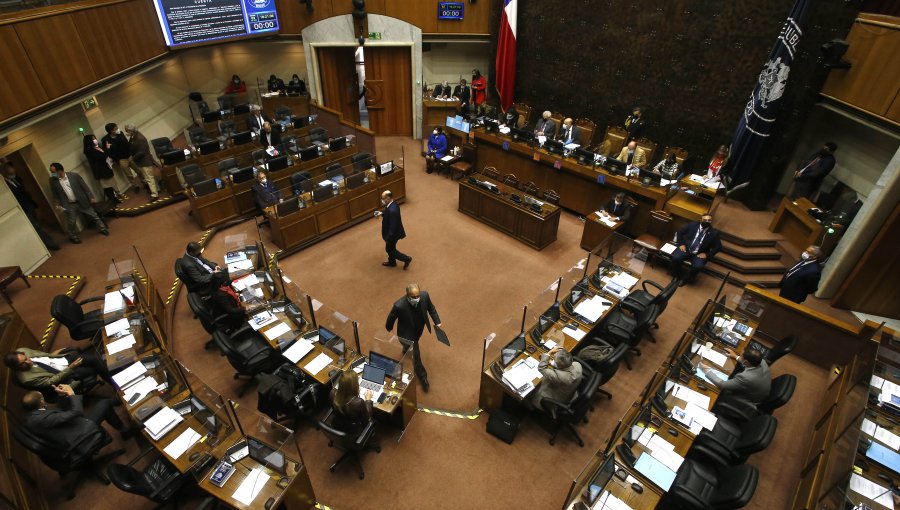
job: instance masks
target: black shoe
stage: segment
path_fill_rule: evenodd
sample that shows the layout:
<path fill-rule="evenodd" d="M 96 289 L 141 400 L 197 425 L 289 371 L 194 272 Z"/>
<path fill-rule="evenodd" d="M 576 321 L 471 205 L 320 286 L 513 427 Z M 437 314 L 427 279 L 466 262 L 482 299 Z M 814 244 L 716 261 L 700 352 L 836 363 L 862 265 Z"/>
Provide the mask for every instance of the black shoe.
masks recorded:
<path fill-rule="evenodd" d="M 102 228 L 101 230 L 100 228 L 100 233 L 105 236 L 109 236 L 109 232 L 107 228 Z"/>
<path fill-rule="evenodd" d="M 151 203 L 155 202 L 160 199 L 159 198 L 158 196 L 151 196 L 149 200 L 149 203 Z"/>
<path fill-rule="evenodd" d="M 396 267 L 397 264 L 394 262 L 382 262 L 382 265 L 386 267 Z"/>
<path fill-rule="evenodd" d="M 426 376 L 426 378 L 421 378 L 419 379 L 421 387 L 425 393 L 429 393 L 430 385 L 428 381 Z"/>
<path fill-rule="evenodd" d="M 408 268 L 412 260 L 412 257 L 410 257 L 404 262 L 402 270 L 406 270 Z"/>
<path fill-rule="evenodd" d="M 81 244 L 82 242 L 80 238 L 78 237 L 70 237 L 70 242 L 72 242 L 74 244 Z"/>
<path fill-rule="evenodd" d="M 134 193 L 136 193 L 136 194 L 141 192 L 141 186 L 139 185 L 134 185 L 133 188 Z"/>
<path fill-rule="evenodd" d="M 56 251 L 60 250 L 60 246 L 57 244 L 54 244 L 46 246 L 52 251 Z"/>

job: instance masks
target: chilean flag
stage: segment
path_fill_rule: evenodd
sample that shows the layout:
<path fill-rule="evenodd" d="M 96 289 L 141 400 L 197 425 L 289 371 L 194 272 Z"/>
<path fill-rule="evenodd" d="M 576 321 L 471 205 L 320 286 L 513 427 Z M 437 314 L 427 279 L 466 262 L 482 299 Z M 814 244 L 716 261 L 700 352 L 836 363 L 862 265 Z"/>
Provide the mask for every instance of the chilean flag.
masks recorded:
<path fill-rule="evenodd" d="M 495 65 L 496 69 L 496 86 L 500 99 L 502 109 L 507 110 L 514 101 L 514 93 L 516 62 L 516 38 L 517 8 L 519 0 L 504 0 L 499 30 L 498 45 Z"/>

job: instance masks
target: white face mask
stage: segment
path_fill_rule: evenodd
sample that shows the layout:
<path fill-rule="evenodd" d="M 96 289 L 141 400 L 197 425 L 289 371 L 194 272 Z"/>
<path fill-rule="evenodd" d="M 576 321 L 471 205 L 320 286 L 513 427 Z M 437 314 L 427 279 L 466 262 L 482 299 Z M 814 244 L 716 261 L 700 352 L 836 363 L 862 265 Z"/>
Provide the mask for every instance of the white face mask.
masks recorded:
<path fill-rule="evenodd" d="M 810 259 L 810 254 L 807 252 L 803 252 L 801 255 L 801 259 L 803 260 L 807 260 Z"/>
<path fill-rule="evenodd" d="M 93 140 L 92 141 L 92 142 L 95 147 L 98 146 L 99 146 L 99 141 L 95 139 Z"/>
<path fill-rule="evenodd" d="M 260 184 L 265 185 L 267 183 L 267 179 L 265 178 L 259 180 Z"/>
<path fill-rule="evenodd" d="M 436 131 L 435 129 L 433 132 L 434 135 L 437 135 L 438 133 L 437 129 Z"/>
<path fill-rule="evenodd" d="M 415 306 L 419 303 L 420 299 L 419 297 L 415 298 L 407 297 L 408 301 L 411 305 Z"/>
<path fill-rule="evenodd" d="M 381 199 L 381 204 L 383 205 L 387 205 L 388 203 L 389 202 L 385 199 Z"/>

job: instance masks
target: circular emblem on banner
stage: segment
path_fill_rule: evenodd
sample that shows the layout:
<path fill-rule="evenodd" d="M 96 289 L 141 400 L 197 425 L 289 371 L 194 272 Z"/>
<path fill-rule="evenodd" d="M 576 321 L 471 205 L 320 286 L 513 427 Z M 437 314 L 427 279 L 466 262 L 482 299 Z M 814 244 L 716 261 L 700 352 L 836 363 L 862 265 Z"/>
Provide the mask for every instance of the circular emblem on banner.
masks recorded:
<path fill-rule="evenodd" d="M 246 0 L 246 3 L 256 9 L 261 9 L 265 8 L 270 5 L 272 0 Z"/>
<path fill-rule="evenodd" d="M 767 108 L 769 102 L 775 102 L 783 95 L 790 70 L 789 66 L 781 61 L 780 56 L 774 60 L 769 60 L 760 74 L 758 81 L 760 86 L 759 99 L 761 108 Z"/>

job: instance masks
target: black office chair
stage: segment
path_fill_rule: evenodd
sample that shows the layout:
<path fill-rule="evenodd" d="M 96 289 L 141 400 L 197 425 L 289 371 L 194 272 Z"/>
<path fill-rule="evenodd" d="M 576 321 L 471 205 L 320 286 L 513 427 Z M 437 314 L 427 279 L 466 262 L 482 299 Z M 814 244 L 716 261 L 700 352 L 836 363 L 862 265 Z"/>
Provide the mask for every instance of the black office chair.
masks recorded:
<path fill-rule="evenodd" d="M 336 182 L 340 180 L 343 180 L 344 176 L 341 163 L 334 163 L 326 167 L 325 176 L 326 179 L 333 180 Z"/>
<path fill-rule="evenodd" d="M 643 311 L 649 305 L 654 304 L 659 306 L 658 314 L 661 315 L 667 306 L 667 304 L 678 288 L 681 281 L 677 278 L 673 278 L 665 287 L 656 282 L 645 279 L 642 283 L 642 288 L 635 290 L 630 293 L 622 300 L 620 304 L 622 308 L 636 315 Z M 656 293 L 650 290 L 648 286 L 658 289 Z"/>
<path fill-rule="evenodd" d="M 261 164 L 265 163 L 269 156 L 265 149 L 259 149 L 253 151 L 251 156 L 254 162 Z"/>
<path fill-rule="evenodd" d="M 165 137 L 161 137 L 150 140 L 153 147 L 157 155 L 163 154 L 174 150 L 173 146 L 170 139 Z"/>
<path fill-rule="evenodd" d="M 174 498 L 190 479 L 190 472 L 183 474 L 159 453 L 147 467 L 140 471 L 134 468 L 134 464 L 155 449 L 149 448 L 127 464 L 112 463 L 107 468 L 107 475 L 112 484 L 122 491 L 141 496 L 161 505 L 172 503 L 173 507 L 177 508 L 177 502 Z"/>
<path fill-rule="evenodd" d="M 39 437 L 26 428 L 20 426 L 13 429 L 13 436 L 20 444 L 40 458 L 43 463 L 64 477 L 70 473 L 76 473 L 75 479 L 66 489 L 66 499 L 74 499 L 77 487 L 85 477 L 92 476 L 104 484 L 110 484 L 109 479 L 103 474 L 102 465 L 125 452 L 122 448 L 99 456 L 99 451 L 113 440 L 102 427 L 97 426 L 89 433 L 85 434 L 75 449 L 64 451 L 57 446 Z"/>
<path fill-rule="evenodd" d="M 290 119 L 292 114 L 292 113 L 290 108 L 284 105 L 276 107 L 275 112 L 275 118 L 280 121 L 286 119 Z"/>
<path fill-rule="evenodd" d="M 181 174 L 184 182 L 185 187 L 191 187 L 203 181 L 208 179 L 204 171 L 196 164 L 189 164 L 178 168 L 177 172 Z"/>
<path fill-rule="evenodd" d="M 310 139 L 310 143 L 320 142 L 321 143 L 328 143 L 328 134 L 326 129 L 318 126 L 310 129 L 309 133 Z"/>
<path fill-rule="evenodd" d="M 664 497 L 666 506 L 663 508 L 677 508 L 681 510 L 732 510 L 741 508 L 747 505 L 755 492 L 759 476 L 756 468 L 747 464 L 715 470 L 707 466 L 691 460 L 684 460 L 669 490 Z"/>
<path fill-rule="evenodd" d="M 187 300 L 190 308 L 206 332 L 211 335 L 219 329 L 223 329 L 227 333 L 234 329 L 233 325 L 227 323 L 227 318 L 224 316 L 215 316 L 211 308 L 208 298 L 196 292 L 188 292 Z M 206 342 L 204 347 L 207 351 L 214 346 L 215 342 L 212 336 Z"/>
<path fill-rule="evenodd" d="M 266 340 L 248 325 L 229 335 L 226 331 L 218 330 L 213 333 L 214 343 L 225 355 L 229 362 L 235 370 L 234 379 L 238 379 L 243 376 L 248 378 L 248 382 L 239 389 L 238 396 L 242 396 L 247 387 L 254 382 L 259 374 L 273 371 L 283 360 L 279 352 L 272 348 Z"/>
<path fill-rule="evenodd" d="M 189 293 L 196 293 L 204 299 L 207 297 L 210 291 L 210 285 L 199 284 L 195 284 L 187 277 L 185 272 L 182 267 L 182 261 L 179 257 L 174 264 L 174 272 L 179 279 L 186 287 Z"/>
<path fill-rule="evenodd" d="M 770 392 L 767 398 L 756 406 L 760 413 L 771 414 L 777 409 L 783 406 L 791 399 L 796 388 L 797 379 L 794 375 L 788 374 L 784 374 L 773 379 Z"/>
<path fill-rule="evenodd" d="M 649 334 L 649 330 L 658 316 L 658 305 L 651 304 L 634 317 L 627 314 L 618 309 L 612 310 L 599 326 L 600 337 L 610 343 L 617 345 L 623 343 L 630 346 L 629 352 L 639 356 L 642 354 L 638 345 L 643 337 Z M 630 358 L 626 355 L 624 359 L 627 369 L 632 370 Z"/>
<path fill-rule="evenodd" d="M 235 103 L 235 94 L 225 94 L 227 95 L 218 96 L 217 101 L 220 110 L 231 110 Z"/>
<path fill-rule="evenodd" d="M 220 121 L 218 126 L 220 135 L 220 140 L 223 140 L 231 136 L 235 133 L 235 122 L 231 120 L 224 120 Z"/>
<path fill-rule="evenodd" d="M 191 144 L 195 146 L 205 141 L 208 141 L 209 139 L 203 127 L 199 126 L 194 126 L 188 129 L 188 138 Z"/>
<path fill-rule="evenodd" d="M 359 479 L 364 479 L 365 474 L 359 454 L 367 450 L 373 450 L 379 454 L 381 450 L 380 445 L 371 443 L 375 429 L 375 423 L 374 418 L 370 419 L 360 432 L 356 433 L 335 425 L 333 420 L 329 420 L 336 414 L 332 408 L 322 420 L 318 421 L 318 426 L 329 439 L 329 447 L 336 447 L 345 452 L 328 470 L 332 472 L 351 459 L 356 461 L 359 468 Z"/>
<path fill-rule="evenodd" d="M 98 333 L 104 325 L 104 321 L 102 307 L 85 313 L 83 305 L 92 302 L 103 302 L 104 296 L 92 297 L 79 302 L 66 295 L 57 295 L 52 299 L 50 312 L 52 317 L 68 329 L 70 337 L 74 340 L 91 340 L 96 342 L 100 340 Z"/>
<path fill-rule="evenodd" d="M 372 167 L 372 154 L 365 152 L 360 152 L 362 153 L 357 153 L 351 156 L 351 161 L 353 165 L 353 171 L 356 172 L 367 170 Z"/>
<path fill-rule="evenodd" d="M 226 159 L 220 160 L 217 164 L 218 169 L 221 176 L 228 175 L 229 170 L 238 168 L 237 159 L 235 158 L 228 158 Z"/>
<path fill-rule="evenodd" d="M 761 402 L 755 405 L 743 399 L 724 393 L 718 398 L 711 411 L 718 416 L 723 416 L 738 423 L 743 423 L 760 414 L 772 414 L 775 410 L 784 405 L 791 399 L 796 387 L 797 378 L 790 374 L 783 374 L 772 381 L 769 395 Z"/>
<path fill-rule="evenodd" d="M 311 192 L 313 183 L 311 173 L 304 171 L 299 171 L 291 175 L 292 190 L 294 195 L 297 196 L 305 192 Z"/>
<path fill-rule="evenodd" d="M 565 430 L 572 435 L 579 447 L 583 447 L 584 443 L 574 426 L 581 421 L 587 422 L 587 413 L 590 407 L 592 398 L 596 392 L 599 384 L 599 376 L 588 366 L 582 363 L 582 378 L 577 390 L 567 402 L 547 398 L 541 399 L 541 405 L 545 409 L 552 424 L 552 430 L 549 442 L 553 446 L 560 431 Z"/>
<path fill-rule="evenodd" d="M 692 458 L 702 462 L 709 461 L 720 467 L 743 464 L 751 454 L 761 451 L 768 447 L 774 437 L 777 427 L 777 420 L 770 415 L 763 415 L 754 417 L 742 424 L 736 424 L 723 417 L 719 418 L 712 430 L 704 429 L 696 437 L 687 455 L 688 458 Z"/>
<path fill-rule="evenodd" d="M 320 384 L 314 379 L 306 376 L 296 365 L 289 363 L 284 363 L 271 374 L 264 373 L 259 375 L 258 394 L 258 411 L 283 424 L 294 430 L 298 427 L 301 420 L 306 420 L 315 425 L 315 416 L 329 403 L 328 392 L 331 386 Z"/>
<path fill-rule="evenodd" d="M 754 340 L 750 342 L 748 348 L 754 348 L 758 350 L 766 361 L 770 366 L 782 357 L 792 352 L 798 343 L 798 339 L 797 335 L 791 334 L 776 342 L 774 346 L 770 349 Z"/>
<path fill-rule="evenodd" d="M 612 379 L 629 350 L 630 346 L 624 342 L 612 348 L 612 352 L 606 357 L 598 362 L 586 361 L 590 366 L 598 375 L 598 387 L 596 392 L 605 395 L 608 399 L 612 399 L 612 394 L 603 389 L 602 386 Z M 586 348 L 590 345 L 596 345 L 597 343 L 609 345 L 599 339 L 597 339 L 584 347 Z M 578 359 L 584 359 L 580 355 Z"/>

